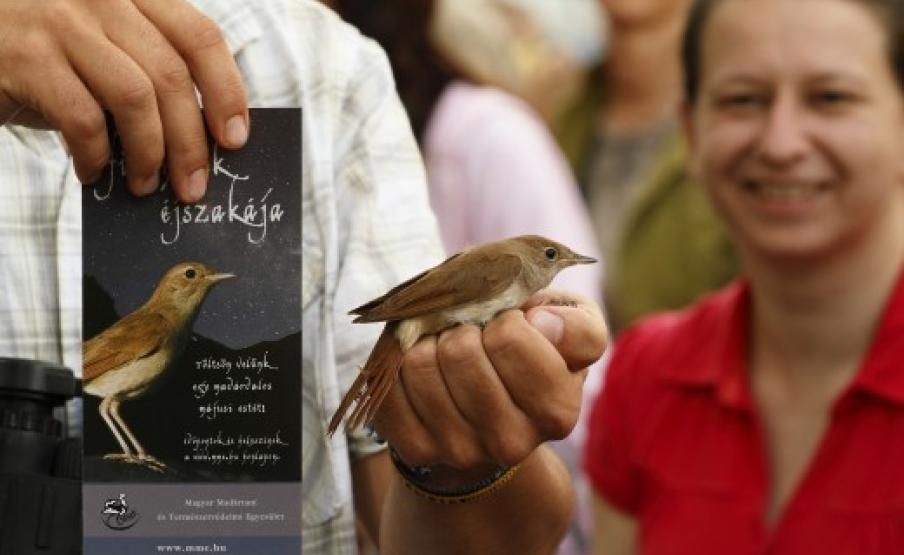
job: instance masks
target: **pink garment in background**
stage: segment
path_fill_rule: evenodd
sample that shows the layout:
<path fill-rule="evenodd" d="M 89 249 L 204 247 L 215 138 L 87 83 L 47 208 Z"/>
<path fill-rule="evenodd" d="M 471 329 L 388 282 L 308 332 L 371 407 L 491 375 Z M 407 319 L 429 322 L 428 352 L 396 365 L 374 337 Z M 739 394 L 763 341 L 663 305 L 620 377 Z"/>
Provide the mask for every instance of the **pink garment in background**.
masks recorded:
<path fill-rule="evenodd" d="M 452 253 L 472 245 L 522 234 L 539 234 L 564 243 L 579 253 L 599 258 L 599 252 L 590 220 L 579 190 L 566 160 L 543 123 L 524 102 L 500 90 L 453 81 L 442 94 L 427 125 L 422 144 L 428 176 L 431 204 L 437 216 L 447 253 Z M 560 274 L 552 284 L 579 292 L 600 302 L 602 263 L 567 269 Z"/>
<path fill-rule="evenodd" d="M 579 253 L 601 259 L 593 228 L 579 190 L 567 161 L 542 121 L 523 101 L 502 91 L 458 81 L 451 84 L 444 90 L 425 129 L 422 146 L 427 171 L 431 204 L 438 220 L 443 241 L 449 254 L 472 245 L 522 234 L 539 234 L 563 243 Z M 571 471 L 579 499 L 577 529 L 571 530 L 559 550 L 558 555 L 583 555 L 589 552 L 591 518 L 589 506 L 589 489 L 581 471 L 579 456 L 585 438 L 586 418 L 601 379 L 601 364 L 595 364 L 584 386 L 584 408 L 579 423 L 569 437 L 552 445 Z M 601 304 L 603 260 L 596 264 L 569 268 L 558 275 L 552 285 L 580 293 Z"/>

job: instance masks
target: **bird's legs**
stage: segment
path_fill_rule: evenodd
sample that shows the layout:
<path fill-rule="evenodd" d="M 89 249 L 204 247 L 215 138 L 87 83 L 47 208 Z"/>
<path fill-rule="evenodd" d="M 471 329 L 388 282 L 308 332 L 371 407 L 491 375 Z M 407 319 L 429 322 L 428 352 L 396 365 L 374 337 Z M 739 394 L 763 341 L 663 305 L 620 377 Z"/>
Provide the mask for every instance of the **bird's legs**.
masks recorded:
<path fill-rule="evenodd" d="M 99 411 L 101 416 L 117 440 L 122 450 L 122 455 L 108 455 L 104 458 L 122 458 L 128 460 L 134 458 L 131 448 L 125 441 L 110 416 L 111 407 L 115 400 L 111 397 L 106 397 L 100 402 Z"/>
<path fill-rule="evenodd" d="M 126 435 L 131 443 L 135 448 L 137 452 L 137 459 L 148 464 L 156 470 L 160 470 L 166 467 L 166 465 L 147 453 L 121 417 L 119 413 L 119 407 L 121 402 L 115 399 L 111 401 L 109 410 L 112 417 Z"/>

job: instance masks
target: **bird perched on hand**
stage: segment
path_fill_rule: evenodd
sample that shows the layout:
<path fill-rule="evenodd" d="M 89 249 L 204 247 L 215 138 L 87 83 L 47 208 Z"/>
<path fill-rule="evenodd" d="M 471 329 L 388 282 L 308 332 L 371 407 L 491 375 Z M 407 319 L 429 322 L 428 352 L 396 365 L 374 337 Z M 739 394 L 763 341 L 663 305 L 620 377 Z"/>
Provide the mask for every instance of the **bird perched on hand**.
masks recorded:
<path fill-rule="evenodd" d="M 157 285 L 149 300 L 142 306 L 85 343 L 83 347 L 83 376 L 85 392 L 101 398 L 100 413 L 121 447 L 123 454 L 106 456 L 161 468 L 165 466 L 147 453 L 119 415 L 119 406 L 122 401 L 141 396 L 166 372 L 179 357 L 191 335 L 194 322 L 209 291 L 216 283 L 236 276 L 226 273 L 218 273 L 208 266 L 197 262 L 182 262 L 168 269 Z M 126 442 L 120 433 L 120 428 L 131 443 Z"/>
<path fill-rule="evenodd" d="M 397 378 L 403 354 L 423 336 L 438 333 L 447 328 L 466 323 L 483 326 L 499 312 L 520 306 L 534 293 L 547 286 L 560 270 L 576 264 L 595 263 L 595 259 L 577 254 L 564 245 L 538 235 L 526 235 L 472 247 L 452 256 L 440 264 L 402 283 L 381 296 L 349 312 L 357 317 L 353 323 L 387 322 L 364 367 L 329 422 L 328 433 L 333 434 L 353 404 L 354 408 L 349 419 L 349 427 L 354 428 L 371 420 Z"/>

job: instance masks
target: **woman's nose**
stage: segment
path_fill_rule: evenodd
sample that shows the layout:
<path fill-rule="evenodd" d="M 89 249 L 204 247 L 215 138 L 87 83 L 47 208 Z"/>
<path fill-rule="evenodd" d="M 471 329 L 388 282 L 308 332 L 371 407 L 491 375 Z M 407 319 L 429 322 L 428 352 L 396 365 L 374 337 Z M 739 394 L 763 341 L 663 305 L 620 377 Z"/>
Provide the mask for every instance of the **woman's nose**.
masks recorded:
<path fill-rule="evenodd" d="M 770 107 L 759 138 L 758 152 L 763 161 L 771 165 L 785 165 L 795 162 L 804 156 L 810 145 L 805 126 L 805 118 L 804 109 L 792 95 L 777 95 Z"/>

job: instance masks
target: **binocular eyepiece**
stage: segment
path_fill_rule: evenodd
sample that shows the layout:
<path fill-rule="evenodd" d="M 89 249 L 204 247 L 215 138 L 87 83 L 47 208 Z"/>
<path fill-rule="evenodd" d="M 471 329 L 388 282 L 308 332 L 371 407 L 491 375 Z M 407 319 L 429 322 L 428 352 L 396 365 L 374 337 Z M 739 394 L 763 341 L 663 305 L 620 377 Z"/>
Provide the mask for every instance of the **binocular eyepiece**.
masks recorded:
<path fill-rule="evenodd" d="M 62 406 L 76 395 L 76 381 L 71 371 L 65 368 L 42 362 L 22 359 L 0 358 L 0 474 L 11 473 L 29 473 L 57 475 L 68 470 L 57 455 L 57 447 L 64 436 L 63 422 L 55 417 L 54 410 Z"/>

